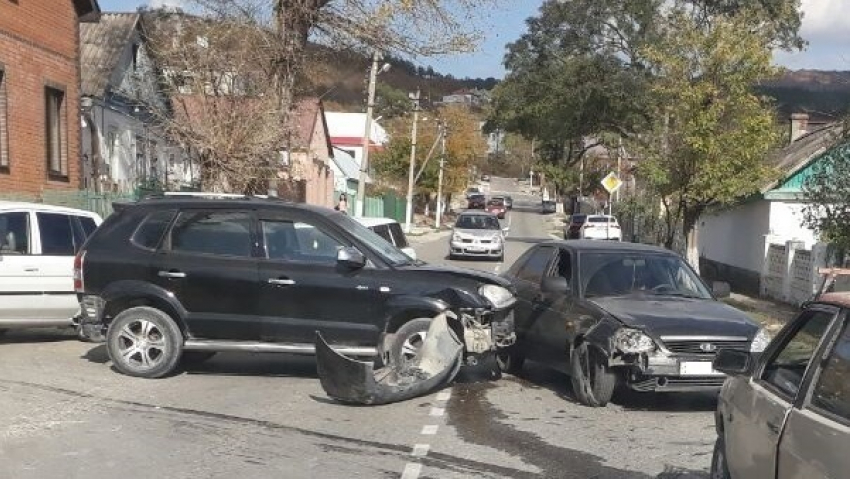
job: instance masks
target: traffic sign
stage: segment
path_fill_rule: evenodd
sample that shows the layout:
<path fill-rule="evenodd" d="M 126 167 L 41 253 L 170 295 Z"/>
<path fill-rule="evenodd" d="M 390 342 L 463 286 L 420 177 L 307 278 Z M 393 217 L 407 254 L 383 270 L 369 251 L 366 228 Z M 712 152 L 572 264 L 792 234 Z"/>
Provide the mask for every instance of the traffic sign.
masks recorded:
<path fill-rule="evenodd" d="M 610 172 L 606 177 L 601 180 L 601 183 L 608 193 L 611 194 L 615 192 L 622 186 L 622 182 L 614 172 Z"/>

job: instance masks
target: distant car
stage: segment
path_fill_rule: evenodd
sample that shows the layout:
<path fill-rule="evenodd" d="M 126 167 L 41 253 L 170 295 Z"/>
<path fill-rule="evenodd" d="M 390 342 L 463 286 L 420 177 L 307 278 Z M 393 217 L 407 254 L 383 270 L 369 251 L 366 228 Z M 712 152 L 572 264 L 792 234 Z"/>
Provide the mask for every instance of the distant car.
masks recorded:
<path fill-rule="evenodd" d="M 469 211 L 459 214 L 450 239 L 450 259 L 455 259 L 459 257 L 480 257 L 504 260 L 504 235 L 509 229 L 502 229 L 496 215 L 486 212 L 473 212 Z"/>
<path fill-rule="evenodd" d="M 850 466 L 850 327 L 850 293 L 828 293 L 806 306 L 797 318 L 787 324 L 760 355 L 753 355 L 744 350 L 720 349 L 713 363 L 713 368 L 730 376 L 722 388 L 715 417 L 718 436 L 715 446 L 710 478 L 832 478 L 847 477 Z"/>
<path fill-rule="evenodd" d="M 595 215 L 575 214 L 570 217 L 569 223 L 565 228 L 564 239 L 586 239 L 607 240 L 622 241 L 622 236 L 621 228 L 616 218 L 610 215 Z"/>
<path fill-rule="evenodd" d="M 468 197 L 468 201 L 467 208 L 470 209 L 485 209 L 486 205 L 486 199 L 484 195 L 479 193 L 475 193 Z"/>
<path fill-rule="evenodd" d="M 487 212 L 494 214 L 500 219 L 504 219 L 506 214 L 507 210 L 503 197 L 492 197 L 487 203 L 486 208 L 485 208 Z"/>
<path fill-rule="evenodd" d="M 512 210 L 513 208 L 513 200 L 511 196 L 506 195 L 505 197 L 504 195 L 504 202 L 507 209 L 508 210 Z"/>
<path fill-rule="evenodd" d="M 371 230 L 399 249 L 412 259 L 417 260 L 417 253 L 409 244 L 400 224 L 395 220 L 387 218 L 363 218 L 357 217 L 357 221 Z"/>
<path fill-rule="evenodd" d="M 544 200 L 541 204 L 541 210 L 542 214 L 548 214 L 555 213 L 556 211 L 556 205 L 555 201 L 548 200 Z"/>
<path fill-rule="evenodd" d="M 481 194 L 481 192 L 479 188 L 475 187 L 469 187 L 466 192 L 466 196 L 467 200 L 472 196 L 476 195 Z"/>
<path fill-rule="evenodd" d="M 481 180 L 481 181 L 488 182 L 490 181 L 490 176 L 488 175 L 482 175 Z"/>

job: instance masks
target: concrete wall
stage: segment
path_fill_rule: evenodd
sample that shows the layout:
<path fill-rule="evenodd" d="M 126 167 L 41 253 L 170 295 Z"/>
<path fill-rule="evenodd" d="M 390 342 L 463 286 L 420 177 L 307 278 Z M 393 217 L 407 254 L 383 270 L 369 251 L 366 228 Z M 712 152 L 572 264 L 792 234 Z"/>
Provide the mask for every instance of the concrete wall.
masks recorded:
<path fill-rule="evenodd" d="M 809 249 L 818 241 L 814 231 L 802 226 L 804 204 L 795 202 L 783 202 L 775 201 L 771 202 L 770 215 L 770 233 L 776 238 L 783 241 L 791 241 L 789 240 L 802 241 Z"/>
<path fill-rule="evenodd" d="M 708 260 L 752 272 L 757 275 L 761 272 L 765 253 L 765 237 L 770 231 L 770 202 L 763 200 L 750 202 L 714 215 L 706 215 L 700 220 L 698 240 L 700 256 Z"/>

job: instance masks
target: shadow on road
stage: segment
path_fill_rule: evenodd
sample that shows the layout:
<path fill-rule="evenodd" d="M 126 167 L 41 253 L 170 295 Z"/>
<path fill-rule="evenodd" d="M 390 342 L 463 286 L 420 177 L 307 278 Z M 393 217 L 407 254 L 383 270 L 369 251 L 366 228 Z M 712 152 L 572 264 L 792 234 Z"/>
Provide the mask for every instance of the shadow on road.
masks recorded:
<path fill-rule="evenodd" d="M 188 365 L 181 368 L 185 374 L 196 375 L 246 376 L 287 377 L 296 377 L 312 379 L 318 379 L 315 358 L 311 357 L 276 353 L 258 354 L 228 352 L 230 353 L 219 353 L 204 363 Z"/>
<path fill-rule="evenodd" d="M 8 343 L 11 344 L 15 343 L 19 344 L 32 343 L 48 343 L 72 340 L 76 340 L 76 334 L 74 330 L 69 328 L 51 328 L 49 329 L 17 330 L 6 331 L 4 334 L 0 334 L 0 345 Z"/>

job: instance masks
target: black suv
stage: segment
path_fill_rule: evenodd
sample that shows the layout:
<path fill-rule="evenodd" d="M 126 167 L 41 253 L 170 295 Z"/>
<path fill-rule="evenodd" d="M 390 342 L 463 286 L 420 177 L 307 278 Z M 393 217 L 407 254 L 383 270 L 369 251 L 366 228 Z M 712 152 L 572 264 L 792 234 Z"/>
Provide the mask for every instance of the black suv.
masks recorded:
<path fill-rule="evenodd" d="M 276 352 L 314 354 L 317 330 L 337 351 L 351 356 L 378 357 L 386 363 L 411 361 L 417 354 L 432 318 L 448 310 L 465 319 L 463 326 L 479 340 L 483 332 L 487 349 L 476 343 L 473 353 L 488 353 L 513 340 L 513 288 L 507 280 L 486 273 L 437 267 L 416 262 L 347 215 L 327 209 L 255 197 L 163 196 L 115 206 L 115 211 L 87 242 L 75 259 L 75 284 L 83 313 L 81 333 L 93 340 L 106 341 L 109 356 L 118 370 L 131 376 L 160 377 L 171 373 L 182 359 L 203 360 L 220 351 Z"/>

